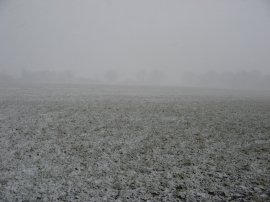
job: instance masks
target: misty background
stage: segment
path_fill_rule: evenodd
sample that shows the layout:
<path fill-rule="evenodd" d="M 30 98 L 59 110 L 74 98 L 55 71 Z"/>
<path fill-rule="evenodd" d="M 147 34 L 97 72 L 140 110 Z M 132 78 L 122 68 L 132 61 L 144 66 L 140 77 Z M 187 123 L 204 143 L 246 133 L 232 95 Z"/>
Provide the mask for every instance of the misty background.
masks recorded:
<path fill-rule="evenodd" d="M 206 0 L 202 1 L 188 0 L 82 0 L 78 1 L 70 0 L 0 0 L 0 82 L 11 82 L 80 83 L 138 85 L 171 85 L 242 89 L 270 89 L 270 3 L 266 0 L 239 0 L 235 1 L 219 0 Z"/>

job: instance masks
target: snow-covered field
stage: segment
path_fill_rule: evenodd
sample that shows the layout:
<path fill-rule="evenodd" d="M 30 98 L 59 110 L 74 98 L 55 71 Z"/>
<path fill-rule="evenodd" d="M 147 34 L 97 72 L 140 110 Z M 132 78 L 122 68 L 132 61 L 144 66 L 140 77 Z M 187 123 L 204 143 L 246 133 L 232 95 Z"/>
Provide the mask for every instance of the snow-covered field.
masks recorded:
<path fill-rule="evenodd" d="M 66 85 L 30 86 L 0 87 L 0 201 L 193 201 L 270 201 L 270 97 L 236 92 L 182 88 L 118 87 Z"/>

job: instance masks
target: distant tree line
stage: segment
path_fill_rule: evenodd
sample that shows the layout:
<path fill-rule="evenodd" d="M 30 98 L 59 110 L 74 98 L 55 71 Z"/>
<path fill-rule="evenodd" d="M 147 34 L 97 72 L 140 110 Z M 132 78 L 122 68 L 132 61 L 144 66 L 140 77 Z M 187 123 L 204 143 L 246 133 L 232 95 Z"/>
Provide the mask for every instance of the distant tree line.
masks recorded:
<path fill-rule="evenodd" d="M 188 86 L 212 88 L 241 89 L 263 89 L 270 90 L 270 74 L 266 75 L 256 70 L 249 71 L 225 72 L 220 72 L 210 71 L 202 73 L 187 72 L 181 73 L 176 73 L 170 76 L 171 75 L 167 72 L 166 76 L 162 70 L 138 70 L 130 76 L 128 76 L 114 69 L 108 69 L 103 72 L 103 76 L 81 77 L 76 76 L 74 72 L 70 70 L 57 71 L 41 70 L 24 70 L 19 73 L 21 74 L 12 74 L 5 70 L 0 68 L 0 82 L 32 82 L 55 83 L 95 83 L 116 84 L 147 85 L 169 85 Z"/>
<path fill-rule="evenodd" d="M 234 89 L 270 89 L 270 75 L 264 75 L 259 71 L 255 70 L 247 71 L 241 70 L 243 71 L 231 72 L 224 72 L 218 73 L 214 71 L 211 71 L 200 74 L 198 74 L 190 72 L 185 72 L 182 76 L 182 83 L 196 86 L 207 87 L 221 88 Z"/>

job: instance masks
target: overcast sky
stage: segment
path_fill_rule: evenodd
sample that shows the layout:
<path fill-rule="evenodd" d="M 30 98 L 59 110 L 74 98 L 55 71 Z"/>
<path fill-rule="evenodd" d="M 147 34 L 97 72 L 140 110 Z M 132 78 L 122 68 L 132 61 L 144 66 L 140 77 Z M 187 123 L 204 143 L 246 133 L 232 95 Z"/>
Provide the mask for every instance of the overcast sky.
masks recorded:
<path fill-rule="evenodd" d="M 80 75 L 96 75 L 108 69 L 114 69 L 125 74 L 133 73 L 139 70 L 150 70 L 157 69 L 161 70 L 169 75 L 178 72 L 188 71 L 201 72 L 213 70 L 218 72 L 246 70 L 258 70 L 264 73 L 270 73 L 270 3 L 266 0 L 182 0 L 0 0 L 0 67 L 11 70 L 32 69 L 41 70 L 63 70 L 68 69 L 76 72 Z"/>

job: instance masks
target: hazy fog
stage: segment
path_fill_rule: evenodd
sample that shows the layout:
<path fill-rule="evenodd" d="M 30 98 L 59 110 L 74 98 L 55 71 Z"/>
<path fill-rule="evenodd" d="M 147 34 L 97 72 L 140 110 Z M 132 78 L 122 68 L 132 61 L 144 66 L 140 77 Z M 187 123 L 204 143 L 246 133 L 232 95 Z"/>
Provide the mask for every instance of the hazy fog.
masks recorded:
<path fill-rule="evenodd" d="M 270 88 L 270 3 L 266 0 L 239 0 L 235 1 L 221 0 L 206 0 L 202 1 L 188 0 L 83 0 L 0 0 L 0 80 L 5 81 L 15 81 L 74 82 L 122 84 L 181 85 L 229 88 L 236 88 L 265 89 Z"/>

